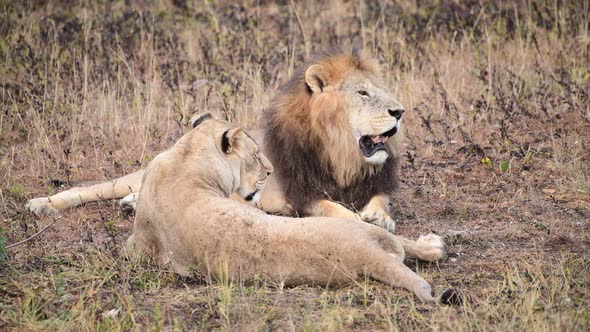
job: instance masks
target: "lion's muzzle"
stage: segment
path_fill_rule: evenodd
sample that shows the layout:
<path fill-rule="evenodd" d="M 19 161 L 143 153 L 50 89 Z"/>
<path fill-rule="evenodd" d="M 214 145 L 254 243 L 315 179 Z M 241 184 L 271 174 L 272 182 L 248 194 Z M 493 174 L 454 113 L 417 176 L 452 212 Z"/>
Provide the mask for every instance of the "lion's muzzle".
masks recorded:
<path fill-rule="evenodd" d="M 381 134 L 377 135 L 366 135 L 362 136 L 359 140 L 359 145 L 362 152 L 363 152 L 364 156 L 368 158 L 372 156 L 377 152 L 382 150 L 386 150 L 385 147 L 385 143 L 389 137 L 394 136 L 397 132 L 397 127 L 393 127 L 393 128 Z"/>
<path fill-rule="evenodd" d="M 401 118 L 404 111 L 403 109 L 394 109 L 396 110 L 389 109 L 388 112 L 391 116 L 395 118 L 399 121 Z"/>

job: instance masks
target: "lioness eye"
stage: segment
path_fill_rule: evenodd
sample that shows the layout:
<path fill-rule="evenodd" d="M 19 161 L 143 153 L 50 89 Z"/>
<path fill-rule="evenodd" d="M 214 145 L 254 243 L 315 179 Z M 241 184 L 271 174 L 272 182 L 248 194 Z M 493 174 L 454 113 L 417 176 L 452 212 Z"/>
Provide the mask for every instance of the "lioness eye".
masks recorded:
<path fill-rule="evenodd" d="M 361 90 L 357 92 L 359 95 L 364 96 L 368 96 L 368 92 L 364 90 Z"/>

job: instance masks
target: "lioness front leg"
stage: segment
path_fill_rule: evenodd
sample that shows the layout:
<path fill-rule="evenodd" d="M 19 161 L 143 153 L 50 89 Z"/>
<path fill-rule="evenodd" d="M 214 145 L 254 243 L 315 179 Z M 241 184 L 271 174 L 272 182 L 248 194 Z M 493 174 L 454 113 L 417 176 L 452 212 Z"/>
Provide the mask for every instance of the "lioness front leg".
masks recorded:
<path fill-rule="evenodd" d="M 355 220 L 359 220 L 358 215 L 352 211 L 348 209 L 342 205 L 332 201 L 324 199 L 312 203 L 309 209 L 306 211 L 308 215 L 313 216 L 317 216 L 332 217 L 350 219 Z"/>
<path fill-rule="evenodd" d="M 54 214 L 58 213 L 58 211 L 80 205 L 85 203 L 110 199 L 121 198 L 131 193 L 135 193 L 139 191 L 144 171 L 140 170 L 131 174 L 129 174 L 115 180 L 94 185 L 87 187 L 76 187 L 56 194 L 48 197 L 35 198 L 28 201 L 25 207 L 31 212 L 39 216 L 41 215 Z"/>
<path fill-rule="evenodd" d="M 389 214 L 390 199 L 388 195 L 381 194 L 373 197 L 360 213 L 360 217 L 363 221 L 377 225 L 384 228 L 391 233 L 394 233 L 395 229 L 395 223 Z"/>

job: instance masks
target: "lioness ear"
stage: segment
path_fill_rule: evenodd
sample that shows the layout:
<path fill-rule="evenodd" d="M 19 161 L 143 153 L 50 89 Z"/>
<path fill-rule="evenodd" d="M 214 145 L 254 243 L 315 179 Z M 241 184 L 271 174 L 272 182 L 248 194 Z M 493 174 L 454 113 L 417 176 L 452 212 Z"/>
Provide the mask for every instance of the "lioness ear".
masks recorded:
<path fill-rule="evenodd" d="M 205 121 L 205 120 L 213 118 L 212 114 L 208 112 L 202 114 L 200 113 L 196 113 L 191 117 L 190 122 L 192 126 L 192 128 L 195 128 L 196 127 Z"/>
<path fill-rule="evenodd" d="M 319 64 L 315 64 L 308 67 L 305 73 L 305 79 L 306 83 L 313 92 L 314 93 L 319 93 L 323 91 L 324 87 L 328 85 L 329 75 L 325 67 Z"/>
<path fill-rule="evenodd" d="M 221 144 L 222 150 L 224 153 L 228 154 L 235 150 L 237 148 L 239 135 L 241 134 L 242 130 L 241 128 L 232 128 L 234 129 L 229 129 L 224 132 L 222 136 Z"/>

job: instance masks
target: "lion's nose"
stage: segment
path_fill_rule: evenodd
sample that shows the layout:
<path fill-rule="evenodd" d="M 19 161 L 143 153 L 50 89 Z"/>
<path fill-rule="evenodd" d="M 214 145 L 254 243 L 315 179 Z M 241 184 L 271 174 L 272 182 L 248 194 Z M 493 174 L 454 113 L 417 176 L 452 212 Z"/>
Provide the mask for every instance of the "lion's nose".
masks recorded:
<path fill-rule="evenodd" d="M 392 116 L 396 118 L 398 120 L 400 120 L 404 111 L 403 109 L 399 109 L 391 110 L 393 109 L 388 109 L 388 113 Z"/>

